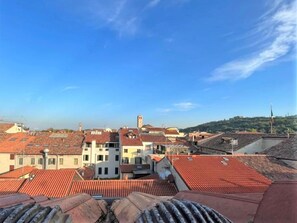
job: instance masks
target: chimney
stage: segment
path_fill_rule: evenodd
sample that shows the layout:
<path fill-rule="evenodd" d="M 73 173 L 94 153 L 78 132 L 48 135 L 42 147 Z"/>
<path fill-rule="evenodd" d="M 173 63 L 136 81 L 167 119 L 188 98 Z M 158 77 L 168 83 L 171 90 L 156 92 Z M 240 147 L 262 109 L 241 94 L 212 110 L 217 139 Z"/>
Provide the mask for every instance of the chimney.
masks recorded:
<path fill-rule="evenodd" d="M 48 157 L 49 149 L 45 149 L 43 150 L 44 154 L 44 169 L 46 170 L 47 169 Z"/>
<path fill-rule="evenodd" d="M 140 128 L 143 126 L 143 117 L 140 115 L 138 115 L 137 118 L 137 128 L 141 129 Z"/>

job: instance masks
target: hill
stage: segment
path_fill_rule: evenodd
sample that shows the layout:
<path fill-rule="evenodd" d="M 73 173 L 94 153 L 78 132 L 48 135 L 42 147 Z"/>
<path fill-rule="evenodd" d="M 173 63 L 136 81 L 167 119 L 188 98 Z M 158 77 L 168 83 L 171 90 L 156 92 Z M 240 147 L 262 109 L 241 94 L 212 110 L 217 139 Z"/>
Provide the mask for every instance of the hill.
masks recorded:
<path fill-rule="evenodd" d="M 231 132 L 242 131 L 257 132 L 270 133 L 270 117 L 246 117 L 236 116 L 227 120 L 214 121 L 198 125 L 193 127 L 189 127 L 184 129 L 179 130 L 186 133 L 196 131 L 203 131 L 212 133 L 223 132 Z M 280 134 L 287 133 L 288 131 L 291 133 L 297 132 L 297 115 L 292 116 L 278 116 L 274 118 L 273 128 L 273 132 Z"/>

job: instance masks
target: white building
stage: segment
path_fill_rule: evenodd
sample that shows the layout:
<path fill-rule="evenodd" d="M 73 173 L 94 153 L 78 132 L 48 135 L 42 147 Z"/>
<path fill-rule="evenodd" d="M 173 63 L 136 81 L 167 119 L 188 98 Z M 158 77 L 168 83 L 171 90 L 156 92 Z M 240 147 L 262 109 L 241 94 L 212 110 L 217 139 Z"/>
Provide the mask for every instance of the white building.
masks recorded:
<path fill-rule="evenodd" d="M 84 166 L 88 166 L 93 165 L 95 168 L 95 178 L 105 179 L 106 178 L 118 178 L 119 176 L 120 149 L 119 142 L 119 137 L 117 132 L 112 132 L 104 130 L 95 130 L 97 131 L 92 131 L 86 134 L 85 140 L 83 146 L 82 161 Z"/>

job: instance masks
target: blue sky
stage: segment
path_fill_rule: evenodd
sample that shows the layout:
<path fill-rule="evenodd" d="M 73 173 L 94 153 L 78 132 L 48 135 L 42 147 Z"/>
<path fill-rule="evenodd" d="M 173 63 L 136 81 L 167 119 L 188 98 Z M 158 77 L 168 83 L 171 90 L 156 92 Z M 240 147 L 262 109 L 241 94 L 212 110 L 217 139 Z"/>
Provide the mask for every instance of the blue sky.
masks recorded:
<path fill-rule="evenodd" d="M 125 125 L 131 127 L 136 126 L 136 116 L 141 113 L 144 117 L 144 122 L 157 126 L 168 126 L 187 127 L 210 121 L 239 116 L 269 116 L 272 103 L 274 115 L 296 114 L 296 14 L 296 1 L 260 0 L 240 1 L 232 0 L 220 1 L 180 0 L 97 0 L 32 1 L 10 0 L 0 2 L 0 119 L 23 121 L 32 129 L 55 128 L 76 128 L 81 121 L 85 128 L 106 127 L 118 128 Z"/>

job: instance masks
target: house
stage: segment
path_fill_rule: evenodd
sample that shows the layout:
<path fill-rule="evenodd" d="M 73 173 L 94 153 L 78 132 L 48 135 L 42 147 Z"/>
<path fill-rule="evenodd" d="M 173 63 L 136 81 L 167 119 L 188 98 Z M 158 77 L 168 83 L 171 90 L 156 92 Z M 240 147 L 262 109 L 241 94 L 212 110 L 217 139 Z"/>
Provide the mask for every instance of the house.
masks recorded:
<path fill-rule="evenodd" d="M 26 163 L 24 163 L 25 152 L 27 144 L 31 143 L 35 138 L 35 136 L 33 136 L 27 133 L 15 133 L 13 134 L 5 135 L 0 142 L 0 173 L 4 173 L 26 165 Z"/>
<path fill-rule="evenodd" d="M 121 157 L 120 164 L 142 164 L 144 160 L 144 154 L 143 156 L 144 149 L 142 141 L 139 132 L 139 130 L 135 128 L 121 128 L 119 131 L 120 152 Z"/>
<path fill-rule="evenodd" d="M 76 169 L 82 166 L 82 148 L 84 136 L 81 132 L 65 133 L 55 132 L 57 133 L 47 132 L 33 132 L 29 134 L 35 138 L 31 142 L 26 144 L 24 151 L 16 157 L 18 159 L 17 163 L 17 167 L 21 167 L 25 165 L 30 165 L 34 166 L 39 169 L 57 169 L 72 168 Z"/>
<path fill-rule="evenodd" d="M 272 156 L 278 159 L 279 160 L 281 160 L 291 166 L 297 169 L 297 135 L 295 134 L 293 135 L 288 135 L 286 139 L 285 139 L 280 143 L 265 150 L 262 153 Z"/>
<path fill-rule="evenodd" d="M 197 153 L 218 154 L 252 154 L 259 153 L 273 146 L 278 144 L 284 140 L 286 136 L 280 136 L 270 135 L 258 133 L 249 133 L 243 132 L 245 133 L 228 133 L 220 134 L 214 137 L 212 137 L 205 141 L 198 142 L 197 147 L 199 148 Z"/>
<path fill-rule="evenodd" d="M 12 133 L 27 132 L 27 131 L 22 123 L 0 123 L 0 133 Z"/>
<path fill-rule="evenodd" d="M 119 134 L 116 132 L 101 130 L 91 131 L 86 133 L 83 145 L 82 162 L 83 166 L 94 166 L 95 172 L 95 178 L 105 179 L 106 178 L 119 178 L 120 151 L 119 138 Z"/>
<path fill-rule="evenodd" d="M 253 169 L 245 165 L 232 156 L 206 155 L 174 155 L 172 156 L 166 156 L 158 163 L 157 168 L 159 175 L 165 178 L 171 175 L 173 176 L 175 183 L 179 191 L 184 190 L 191 190 L 208 192 L 227 193 L 241 193 L 264 192 L 271 183 L 271 180 L 270 180 Z"/>

